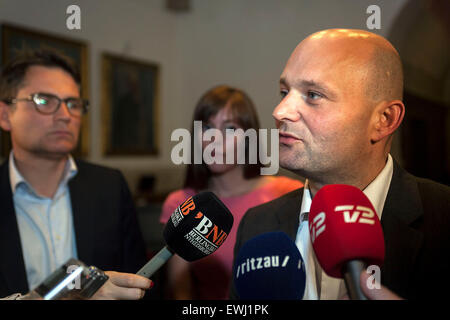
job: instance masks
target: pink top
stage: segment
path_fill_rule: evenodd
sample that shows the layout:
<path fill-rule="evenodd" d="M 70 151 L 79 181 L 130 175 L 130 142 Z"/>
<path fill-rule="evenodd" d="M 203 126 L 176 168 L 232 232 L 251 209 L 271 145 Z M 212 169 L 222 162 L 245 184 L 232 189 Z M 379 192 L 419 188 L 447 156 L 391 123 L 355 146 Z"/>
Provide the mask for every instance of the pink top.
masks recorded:
<path fill-rule="evenodd" d="M 226 240 L 216 252 L 200 260 L 191 263 L 191 270 L 194 292 L 193 299 L 207 300 L 212 299 L 216 300 L 228 298 L 229 288 L 232 270 L 233 256 L 233 251 L 236 240 L 236 235 L 239 224 L 246 211 L 251 208 L 279 197 L 289 192 L 302 187 L 303 185 L 300 181 L 291 179 L 286 177 L 276 177 L 275 179 L 257 188 L 246 194 L 224 198 L 220 198 L 233 215 L 234 219 L 233 226 Z M 189 197 L 197 193 L 192 188 L 188 188 L 171 192 L 163 204 L 162 214 L 159 221 L 164 224 L 166 223 L 175 209 Z"/>

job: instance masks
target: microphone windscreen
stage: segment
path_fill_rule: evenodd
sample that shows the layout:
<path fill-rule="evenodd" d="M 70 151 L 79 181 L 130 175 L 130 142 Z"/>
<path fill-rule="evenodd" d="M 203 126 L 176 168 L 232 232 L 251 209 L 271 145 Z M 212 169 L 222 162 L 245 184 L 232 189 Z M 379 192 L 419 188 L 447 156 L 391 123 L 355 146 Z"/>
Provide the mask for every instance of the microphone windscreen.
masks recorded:
<path fill-rule="evenodd" d="M 344 263 L 353 260 L 360 260 L 370 265 L 383 265 L 385 249 L 382 227 L 372 204 L 365 194 L 357 188 L 349 185 L 336 184 L 323 186 L 313 198 L 308 219 L 310 235 L 315 254 L 323 270 L 331 277 L 343 278 L 342 269 Z"/>
<path fill-rule="evenodd" d="M 167 223 L 163 232 L 163 236 L 170 250 L 188 261 L 194 261 L 202 258 L 212 253 L 220 247 L 227 237 L 232 227 L 234 219 L 227 207 L 221 202 L 213 192 L 202 192 L 187 199 L 185 202 L 175 209 Z"/>
<path fill-rule="evenodd" d="M 247 241 L 241 248 L 235 260 L 233 268 L 233 275 L 236 289 L 240 299 L 247 300 L 299 300 L 303 298 L 305 287 L 305 269 L 302 257 L 294 242 L 284 232 L 269 232 L 257 236 Z"/>

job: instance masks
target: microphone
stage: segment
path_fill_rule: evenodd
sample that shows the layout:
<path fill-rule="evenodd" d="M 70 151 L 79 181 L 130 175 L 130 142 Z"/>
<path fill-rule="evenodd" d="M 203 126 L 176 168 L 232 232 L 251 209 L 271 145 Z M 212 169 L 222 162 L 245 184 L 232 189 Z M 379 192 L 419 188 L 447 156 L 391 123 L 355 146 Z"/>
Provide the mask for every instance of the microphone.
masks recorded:
<path fill-rule="evenodd" d="M 367 265 L 378 265 L 380 268 L 383 263 L 385 251 L 384 237 L 381 225 L 374 208 L 370 201 L 360 189 L 349 185 L 336 184 L 323 186 L 312 199 L 309 217 L 309 230 L 313 248 L 321 267 L 329 276 L 344 279 L 350 299 L 357 300 L 367 300 L 360 287 L 360 275 Z"/>
<path fill-rule="evenodd" d="M 175 254 L 190 262 L 200 259 L 216 251 L 223 243 L 226 239 L 232 227 L 234 219 L 227 207 L 222 203 L 214 193 L 210 192 L 202 192 L 187 199 L 179 206 L 174 211 L 168 221 L 163 232 L 163 236 L 167 245 L 161 250 L 145 265 L 136 274 L 149 278 L 152 275 Z"/>
<path fill-rule="evenodd" d="M 269 232 L 257 236 L 247 241 L 241 248 L 238 254 L 233 267 L 234 282 L 240 299 L 247 300 L 299 300 L 303 298 L 305 287 L 305 267 L 300 253 L 294 242 L 284 232 Z"/>

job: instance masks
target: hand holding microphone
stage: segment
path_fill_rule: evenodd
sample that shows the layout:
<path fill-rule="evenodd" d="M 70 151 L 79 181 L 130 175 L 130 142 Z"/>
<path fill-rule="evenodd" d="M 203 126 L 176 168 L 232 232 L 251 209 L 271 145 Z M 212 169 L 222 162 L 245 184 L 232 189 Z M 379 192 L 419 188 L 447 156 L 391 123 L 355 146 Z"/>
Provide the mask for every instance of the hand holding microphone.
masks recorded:
<path fill-rule="evenodd" d="M 145 265 L 136 274 L 149 278 L 152 275 L 165 263 L 171 258 L 174 253 L 188 261 L 194 261 L 202 258 L 216 251 L 226 239 L 233 225 L 233 216 L 225 205 L 211 192 L 203 192 L 189 198 L 177 208 L 175 210 L 168 221 L 163 232 L 163 236 L 167 245 L 161 250 Z"/>
<path fill-rule="evenodd" d="M 381 267 L 383 263 L 385 250 L 383 232 L 374 208 L 370 201 L 360 189 L 347 185 L 326 185 L 317 192 L 312 201 L 309 217 L 310 236 L 315 253 L 322 268 L 329 276 L 344 279 L 348 293 L 351 299 L 368 300 L 361 290 L 360 281 L 360 275 L 367 265 L 377 265 Z"/>
<path fill-rule="evenodd" d="M 31 294 L 22 299 L 43 299 L 48 300 L 60 298 L 67 298 L 71 292 L 68 285 L 79 275 L 83 282 L 83 293 L 79 298 L 87 298 L 103 300 L 108 299 L 121 299 L 132 300 L 142 298 L 146 290 L 152 287 L 153 283 L 148 278 L 156 272 L 175 252 L 186 260 L 193 261 L 204 257 L 216 251 L 227 237 L 233 224 L 233 216 L 222 202 L 212 192 L 204 192 L 189 198 L 174 211 L 164 230 L 164 237 L 167 245 L 136 274 L 132 274 L 109 271 L 103 272 L 93 267 L 88 270 L 81 261 L 70 260 L 47 279 Z M 66 268 L 77 265 L 76 273 L 67 273 Z M 84 271 L 85 277 L 80 276 Z"/>

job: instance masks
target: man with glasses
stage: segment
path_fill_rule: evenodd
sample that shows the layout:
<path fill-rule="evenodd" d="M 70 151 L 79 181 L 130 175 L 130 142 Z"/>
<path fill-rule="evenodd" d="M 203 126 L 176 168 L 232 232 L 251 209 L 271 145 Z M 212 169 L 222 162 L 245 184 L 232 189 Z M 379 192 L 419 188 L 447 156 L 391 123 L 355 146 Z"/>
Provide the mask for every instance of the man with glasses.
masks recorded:
<path fill-rule="evenodd" d="M 33 289 L 56 269 L 72 257 L 104 270 L 117 270 L 107 273 L 109 280 L 96 294 L 93 298 L 106 299 L 140 299 L 151 284 L 150 280 L 133 274 L 145 263 L 145 247 L 128 187 L 120 172 L 73 159 L 70 153 L 77 147 L 82 117 L 88 110 L 88 102 L 80 97 L 80 77 L 76 70 L 61 56 L 49 51 L 26 52 L 7 64 L 3 69 L 0 80 L 0 127 L 11 134 L 12 150 L 7 160 L 0 167 L 0 297 L 19 292 L 23 294 Z"/>
<path fill-rule="evenodd" d="M 63 101 L 66 105 L 70 114 L 75 117 L 80 117 L 87 112 L 88 108 L 88 101 L 84 99 L 71 97 L 65 99 L 61 99 L 53 94 L 45 93 L 36 93 L 24 98 L 13 98 L 15 99 L 8 98 L 3 101 L 7 104 L 15 104 L 21 101 L 26 101 L 33 102 L 35 107 L 37 111 L 41 113 L 50 115 L 56 113 L 60 107 Z"/>

